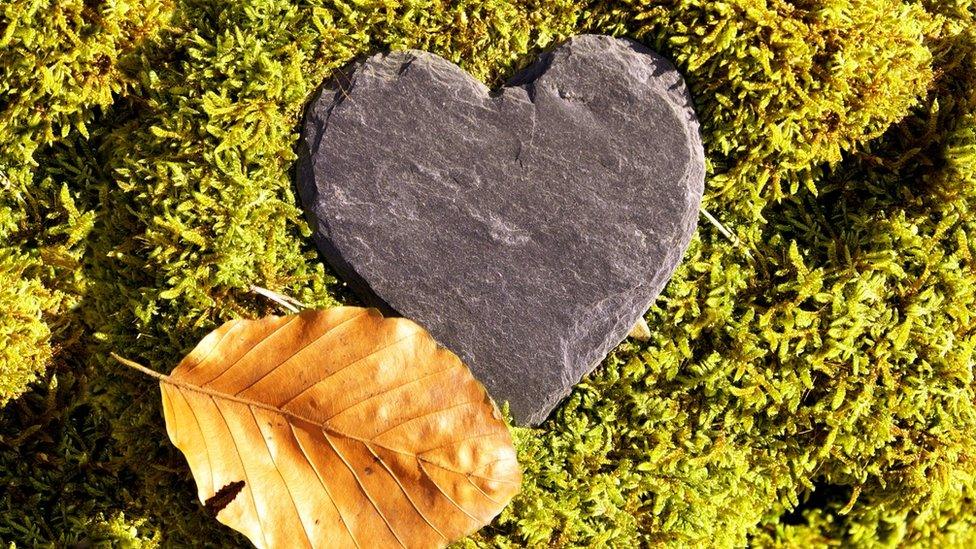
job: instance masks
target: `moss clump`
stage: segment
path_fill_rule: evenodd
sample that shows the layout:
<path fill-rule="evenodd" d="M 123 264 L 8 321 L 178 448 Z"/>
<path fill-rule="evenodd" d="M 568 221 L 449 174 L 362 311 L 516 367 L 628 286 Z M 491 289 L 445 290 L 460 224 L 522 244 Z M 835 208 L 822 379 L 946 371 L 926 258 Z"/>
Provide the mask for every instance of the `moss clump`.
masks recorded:
<path fill-rule="evenodd" d="M 0 9 L 0 113 L 0 168 L 13 169 L 21 162 L 29 164 L 37 147 L 64 137 L 74 128 L 85 135 L 94 114 L 93 107 L 110 107 L 116 95 L 125 92 L 131 82 L 122 67 L 142 39 L 158 31 L 169 3 L 164 0 L 146 0 L 102 2 L 86 2 L 82 0 L 9 0 Z"/>
<path fill-rule="evenodd" d="M 816 193 L 816 182 L 827 165 L 839 163 L 843 154 L 881 135 L 892 123 L 900 120 L 925 92 L 932 78 L 931 53 L 924 43 L 924 35 L 933 29 L 934 20 L 919 5 L 898 0 L 786 1 L 733 0 L 726 2 L 680 1 L 668 6 L 638 1 L 611 3 L 605 14 L 609 23 L 646 41 L 675 58 L 688 73 L 714 166 L 713 196 L 721 196 L 753 223 L 769 200 L 779 200 L 799 192 L 801 185 Z"/>
<path fill-rule="evenodd" d="M 0 311 L 0 357 L 4 357 L 0 364 L 0 407 L 23 393 L 29 384 L 44 372 L 47 363 L 51 357 L 50 331 L 42 316 L 51 302 L 49 293 L 37 278 L 24 277 L 24 268 L 31 262 L 9 249 L 0 249 L 0 303 L 5 304 Z"/>
<path fill-rule="evenodd" d="M 75 208 L 73 193 L 63 182 L 64 176 L 77 177 L 86 159 L 69 156 L 53 160 L 50 169 L 37 170 L 47 154 L 39 149 L 54 145 L 74 132 L 86 139 L 98 108 L 106 109 L 135 82 L 122 66 L 133 63 L 142 40 L 157 34 L 167 15 L 168 2 L 156 0 L 126 2 L 44 1 L 11 0 L 0 5 L 0 302 L 6 305 L 0 316 L 0 405 L 21 392 L 28 383 L 43 373 L 52 356 L 50 321 L 57 324 L 53 329 L 76 332 L 81 328 L 60 321 L 80 296 L 85 277 L 76 269 L 94 216 Z M 62 347 L 73 335 L 62 333 Z"/>
<path fill-rule="evenodd" d="M 24 67 L 63 62 L 69 74 L 87 74 L 97 59 L 51 39 L 70 21 L 74 34 L 116 44 L 111 80 L 67 77 L 58 93 L 38 96 L 64 114 L 44 119 L 4 88 L 5 127 L 7 179 L 0 178 L 1 277 L 13 278 L 17 305 L 31 320 L 1 324 L 60 351 L 34 390 L 7 404 L 0 421 L 0 537 L 29 546 L 46 543 L 239 544 L 243 540 L 210 519 L 196 502 L 185 462 L 165 440 L 154 386 L 123 372 L 104 358 L 113 349 L 165 371 L 214 326 L 228 317 L 268 312 L 246 289 L 261 284 L 324 307 L 350 298 L 312 249 L 290 183 L 297 123 L 306 100 L 323 78 L 358 56 L 389 48 L 417 47 L 442 54 L 495 85 L 553 43 L 578 32 L 634 36 L 675 59 L 695 91 L 709 166 L 706 207 L 739 234 L 737 247 L 704 225 L 665 293 L 648 315 L 654 334 L 648 344 L 624 343 L 541 428 L 514 430 L 526 472 L 523 492 L 493 525 L 462 543 L 468 546 L 732 546 L 751 545 L 964 546 L 976 544 L 976 383 L 972 374 L 976 349 L 976 226 L 971 219 L 976 190 L 976 8 L 972 1 L 752 0 L 445 2 L 251 0 L 225 4 L 187 0 L 168 3 L 75 3 L 77 17 L 45 19 L 16 1 L 14 34 L 47 36 L 45 54 L 24 65 L 25 50 L 0 49 L 0 69 L 25 79 Z M 36 372 L 47 357 L 40 353 L 27 369 Z"/>

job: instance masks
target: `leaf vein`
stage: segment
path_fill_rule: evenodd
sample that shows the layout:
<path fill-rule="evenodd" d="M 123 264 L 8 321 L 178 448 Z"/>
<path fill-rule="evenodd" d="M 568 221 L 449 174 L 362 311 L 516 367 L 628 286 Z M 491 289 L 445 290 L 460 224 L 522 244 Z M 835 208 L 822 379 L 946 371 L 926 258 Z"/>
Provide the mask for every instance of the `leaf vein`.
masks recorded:
<path fill-rule="evenodd" d="M 355 480 L 359 488 L 370 502 L 376 512 L 381 518 L 400 545 L 406 548 L 406 546 L 392 527 L 387 519 L 369 493 L 365 488 L 355 471 L 335 444 L 331 440 L 327 432 L 323 430 L 323 434 L 327 442 L 343 463 Z"/>
<path fill-rule="evenodd" d="M 317 343 L 322 339 L 343 325 L 361 317 L 368 313 L 364 312 L 340 322 L 315 338 L 306 345 L 293 353 L 273 367 L 251 383 L 246 387 L 236 392 L 235 395 L 239 395 L 254 387 L 258 383 L 276 371 L 282 365 L 292 359 L 306 349 Z"/>
<path fill-rule="evenodd" d="M 313 547 L 312 538 L 302 517 L 296 501 L 287 482 L 284 477 L 276 461 L 259 422 L 252 406 L 248 406 L 247 408 L 257 429 L 274 468 L 282 482 L 282 484 L 285 488 L 293 505 L 296 515 L 302 527 L 309 547 Z"/>
<path fill-rule="evenodd" d="M 194 365 L 187 368 L 185 373 L 188 374 L 205 363 L 212 356 L 216 349 L 218 349 L 225 339 L 238 328 L 243 325 L 243 321 L 237 320 L 234 325 L 223 334 L 207 352 L 205 356 L 195 363 Z"/>
<path fill-rule="evenodd" d="M 434 462 L 427 460 L 421 460 L 425 463 L 435 466 L 443 470 L 461 475 L 463 475 L 469 483 L 481 492 L 485 497 L 487 499 L 493 503 L 503 506 L 505 505 L 499 502 L 490 496 L 478 485 L 471 478 L 476 478 L 492 482 L 505 482 L 469 473 L 462 473 Z"/>
<path fill-rule="evenodd" d="M 445 471 L 469 478 L 475 478 L 491 482 L 514 484 L 519 484 L 519 483 L 512 481 L 479 475 L 472 472 L 463 472 L 443 465 L 434 461 L 418 456 L 418 460 L 435 466 Z M 499 462 L 503 460 L 495 460 Z"/>
<path fill-rule="evenodd" d="M 368 443 L 362 443 L 378 461 L 397 484 L 418 515 L 440 536 L 446 541 L 450 541 L 448 537 L 443 534 L 426 516 L 420 509 L 418 505 L 414 501 L 399 478 L 389 466 L 376 452 Z"/>
<path fill-rule="evenodd" d="M 292 436 L 295 440 L 304 458 L 312 469 L 323 488 L 328 498 L 335 508 L 338 516 L 346 531 L 356 547 L 361 547 L 355 537 L 351 529 L 342 514 L 341 510 L 331 492 L 328 488 L 318 469 L 312 461 L 296 433 L 294 426 L 291 422 L 288 422 Z"/>
<path fill-rule="evenodd" d="M 281 404 L 279 408 L 283 408 L 307 392 L 332 378 L 340 372 L 379 353 L 393 348 L 414 336 L 423 333 L 420 331 L 416 331 L 389 344 L 374 350 L 368 354 L 353 361 L 339 368 L 305 388 L 300 392 Z"/>
<path fill-rule="evenodd" d="M 287 321 L 276 327 L 268 334 L 264 336 L 246 351 L 232 363 L 226 366 L 226 368 L 207 382 L 200 384 L 201 387 L 205 387 L 215 382 L 221 377 L 229 372 L 238 364 L 253 352 L 256 348 L 260 346 L 293 322 L 299 317 L 295 316 L 289 317 Z"/>
<path fill-rule="evenodd" d="M 452 503 L 455 508 L 473 520 L 478 523 L 482 522 L 481 520 L 475 517 L 469 512 L 457 503 L 454 499 L 450 497 L 427 470 L 424 466 L 422 460 L 417 460 L 421 470 L 429 480 L 446 499 Z"/>
<path fill-rule="evenodd" d="M 177 390 L 191 412 L 204 443 L 211 479 L 211 486 L 214 493 L 218 488 L 214 476 L 213 463 L 211 459 L 206 433 L 204 433 L 196 413 L 188 399 L 178 388 Z"/>
<path fill-rule="evenodd" d="M 412 457 L 418 459 L 418 454 L 408 452 L 382 444 L 373 440 L 367 440 L 323 424 L 315 420 L 284 410 L 266 404 L 261 402 L 235 396 L 170 379 L 166 379 L 161 382 L 173 385 L 181 389 L 205 394 L 211 397 L 247 405 L 277 413 L 289 418 L 309 424 L 338 436 L 359 442 L 368 443 L 392 452 Z M 453 444 L 459 444 L 467 440 L 484 436 L 500 436 L 503 432 L 484 433 L 425 450 L 424 454 L 435 449 L 447 447 Z"/>
<path fill-rule="evenodd" d="M 367 398 L 358 401 L 323 420 L 323 422 L 327 422 L 344 413 L 358 406 L 394 391 L 401 389 L 412 384 L 440 374 L 455 369 L 456 365 L 450 367 L 426 374 L 417 378 L 408 381 L 392 387 L 387 388 L 382 391 Z"/>
<path fill-rule="evenodd" d="M 240 462 L 245 479 L 245 485 L 248 490 L 256 518 L 258 523 L 258 527 L 261 533 L 266 547 L 268 543 L 260 512 L 257 505 L 253 487 L 249 479 L 247 472 L 247 468 L 240 453 L 240 450 L 237 444 L 236 438 L 233 433 L 228 422 L 215 398 L 211 394 L 211 399 L 218 413 L 225 425 L 227 429 L 235 449 L 235 454 Z"/>
<path fill-rule="evenodd" d="M 371 437 L 370 442 L 374 442 L 379 437 L 412 422 L 432 415 L 461 407 L 473 405 L 479 405 L 480 401 L 466 401 L 446 407 L 434 409 L 401 422 Z"/>

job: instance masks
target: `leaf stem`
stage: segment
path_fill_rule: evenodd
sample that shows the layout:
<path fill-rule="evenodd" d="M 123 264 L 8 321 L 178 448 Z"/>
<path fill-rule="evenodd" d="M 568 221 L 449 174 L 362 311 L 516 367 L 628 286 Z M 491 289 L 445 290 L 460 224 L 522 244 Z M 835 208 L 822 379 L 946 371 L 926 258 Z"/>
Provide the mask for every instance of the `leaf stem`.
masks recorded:
<path fill-rule="evenodd" d="M 110 356 L 120 363 L 145 374 L 162 381 L 169 381 L 169 376 L 160 373 L 140 364 L 122 357 L 110 351 Z"/>

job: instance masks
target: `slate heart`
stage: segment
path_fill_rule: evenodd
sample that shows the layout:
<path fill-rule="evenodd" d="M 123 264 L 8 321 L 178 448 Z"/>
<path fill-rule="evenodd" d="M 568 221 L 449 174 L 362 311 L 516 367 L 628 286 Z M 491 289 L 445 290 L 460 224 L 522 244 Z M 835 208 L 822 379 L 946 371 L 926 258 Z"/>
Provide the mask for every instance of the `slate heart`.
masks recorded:
<path fill-rule="evenodd" d="M 517 422 L 537 425 L 624 337 L 657 296 L 679 262 L 695 229 L 703 186 L 704 162 L 697 121 L 682 77 L 669 62 L 635 41 L 586 34 L 572 39 L 541 58 L 495 94 L 451 62 L 424 51 L 403 51 L 373 56 L 324 89 L 310 107 L 304 123 L 297 184 L 320 250 L 342 277 L 370 303 L 419 321 L 443 344 L 461 356 L 498 402 L 508 401 Z"/>

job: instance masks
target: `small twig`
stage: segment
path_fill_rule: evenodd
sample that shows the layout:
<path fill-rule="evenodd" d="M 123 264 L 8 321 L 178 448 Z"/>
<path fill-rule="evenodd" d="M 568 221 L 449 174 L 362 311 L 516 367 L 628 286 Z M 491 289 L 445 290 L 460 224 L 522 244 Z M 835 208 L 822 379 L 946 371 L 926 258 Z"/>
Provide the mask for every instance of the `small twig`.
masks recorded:
<path fill-rule="evenodd" d="M 140 364 L 122 357 L 113 352 L 109 352 L 111 357 L 122 364 L 148 375 L 161 381 L 169 381 L 169 376 L 162 374 Z"/>
<path fill-rule="evenodd" d="M 701 212 L 711 224 L 717 228 L 721 234 L 722 234 L 736 246 L 740 245 L 739 239 L 720 222 L 706 210 L 702 207 Z"/>
<path fill-rule="evenodd" d="M 308 306 L 295 299 L 290 297 L 255 285 L 251 285 L 250 290 L 275 302 L 285 309 L 293 313 L 296 313 Z"/>
<path fill-rule="evenodd" d="M 728 229 L 717 219 L 713 216 L 705 209 L 701 208 L 700 212 L 714 227 L 736 247 L 738 247 L 744 250 L 747 256 L 751 257 L 750 251 L 745 247 L 737 236 Z"/>

